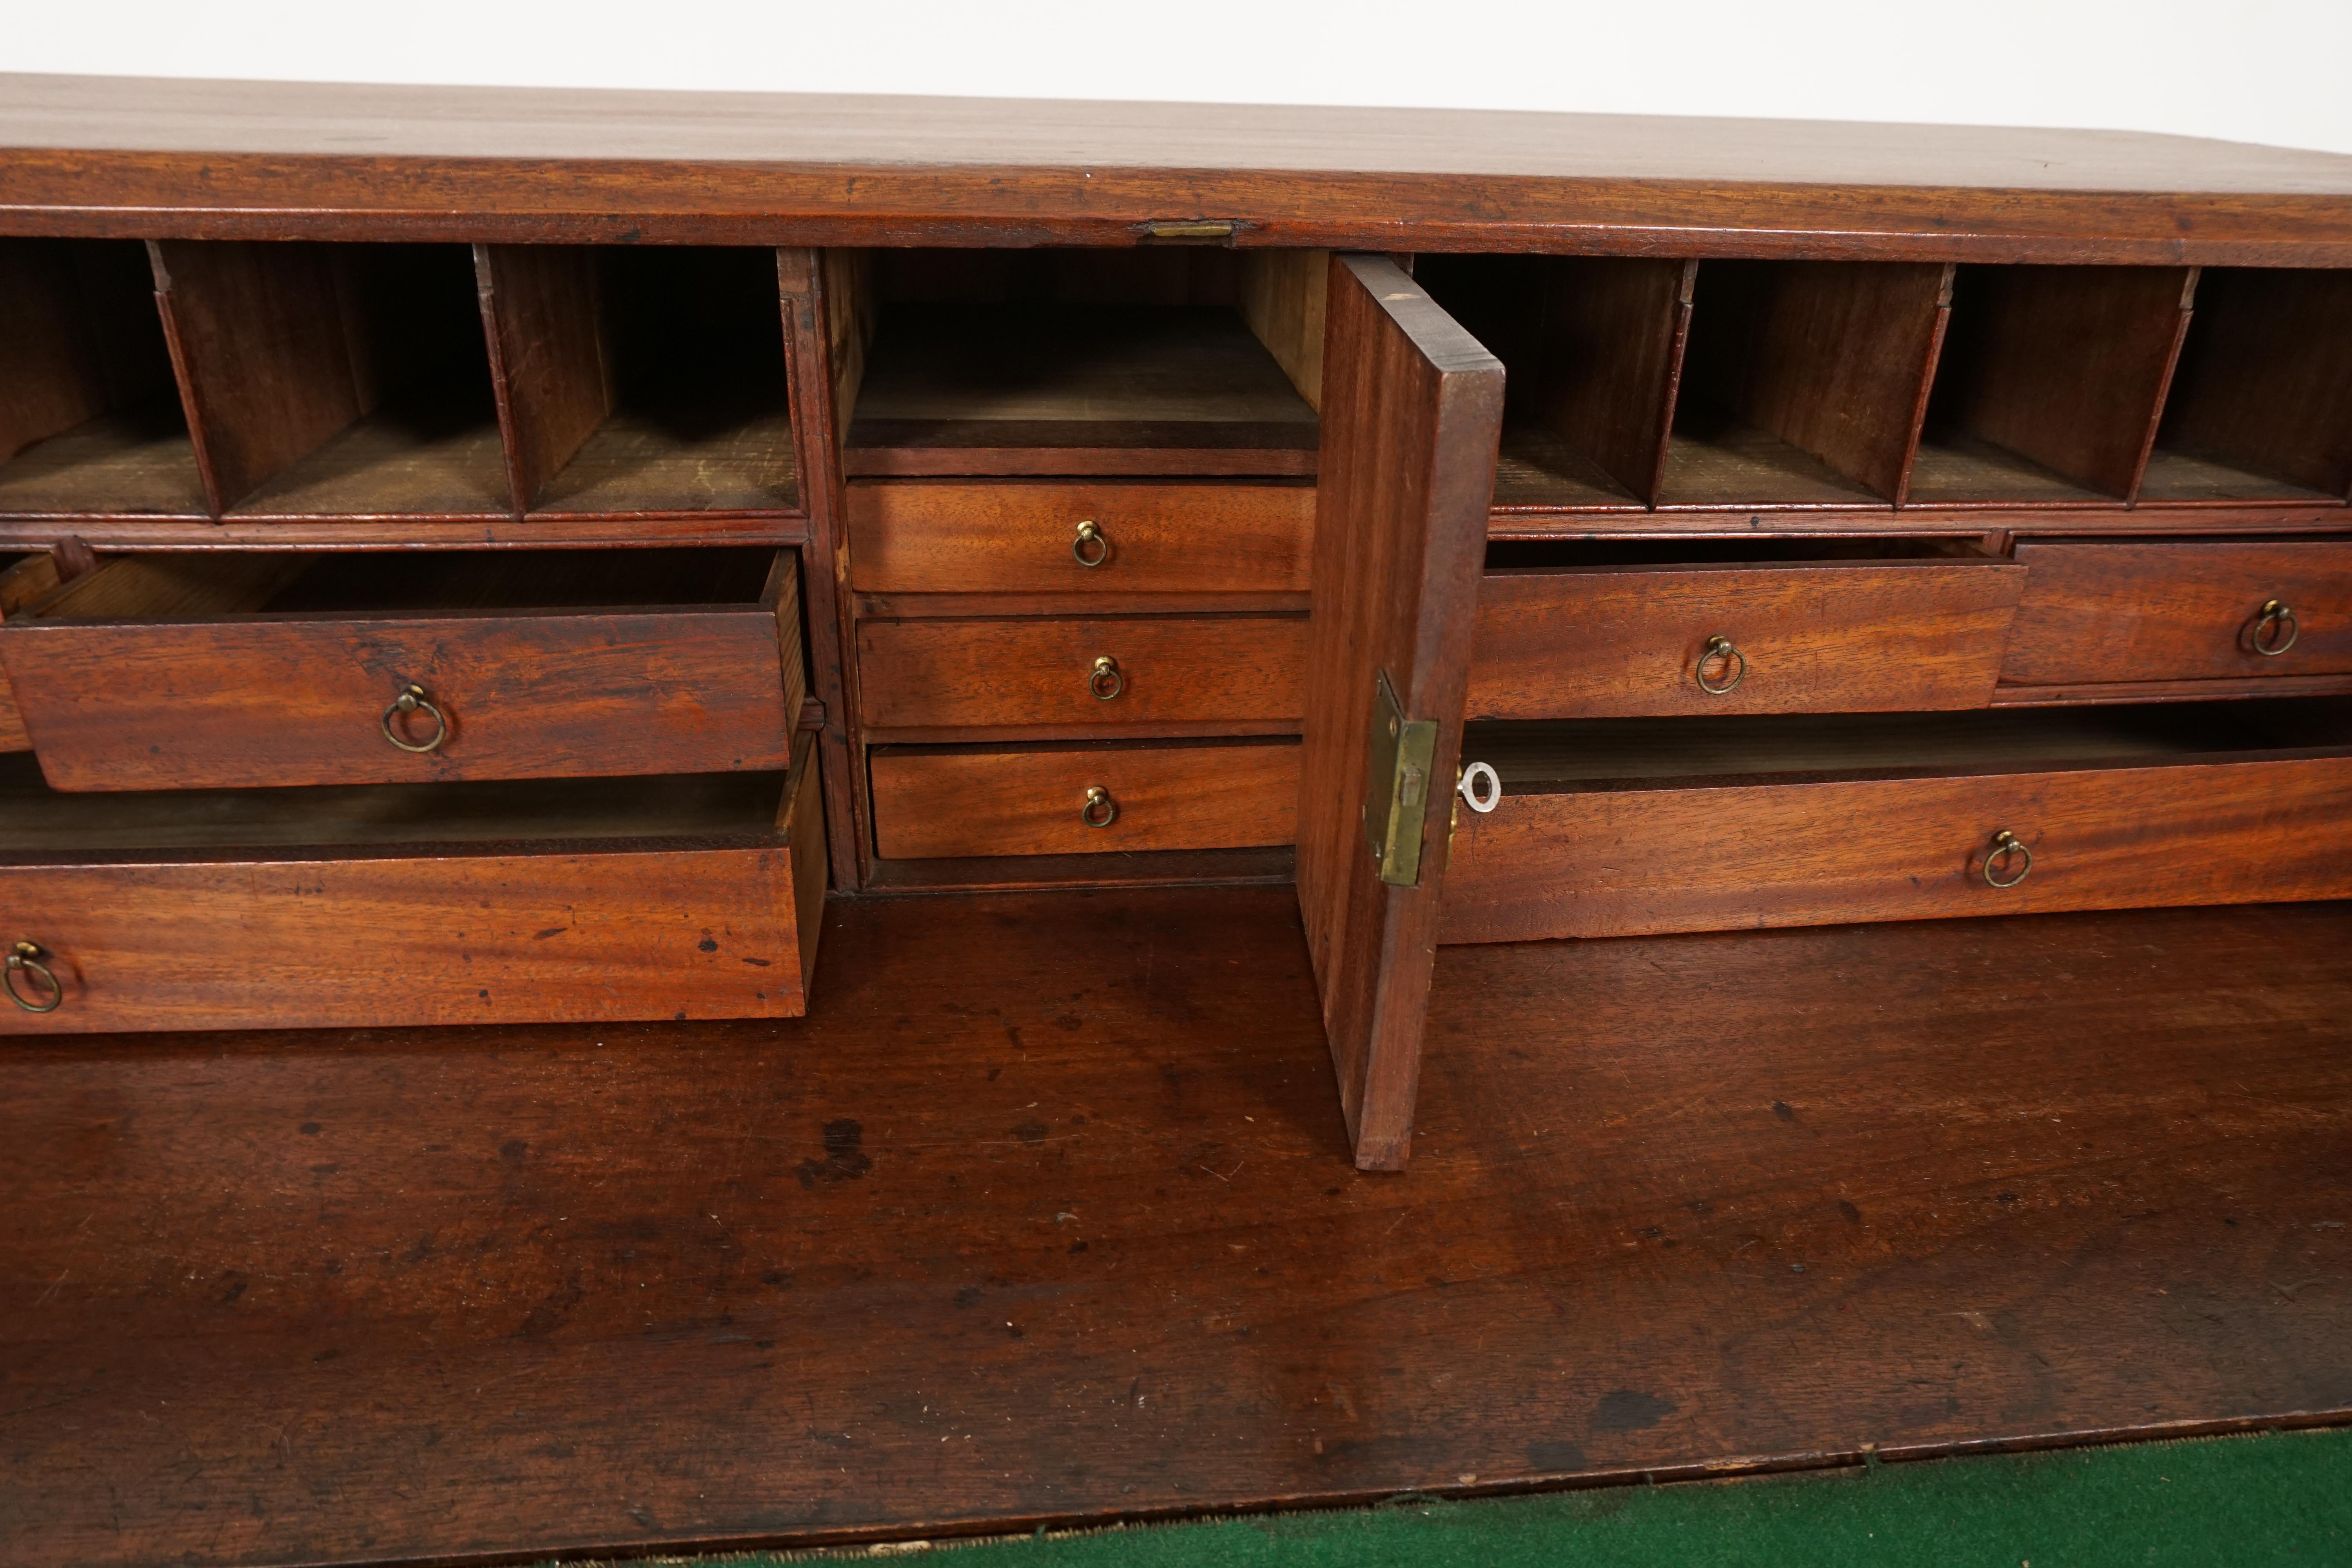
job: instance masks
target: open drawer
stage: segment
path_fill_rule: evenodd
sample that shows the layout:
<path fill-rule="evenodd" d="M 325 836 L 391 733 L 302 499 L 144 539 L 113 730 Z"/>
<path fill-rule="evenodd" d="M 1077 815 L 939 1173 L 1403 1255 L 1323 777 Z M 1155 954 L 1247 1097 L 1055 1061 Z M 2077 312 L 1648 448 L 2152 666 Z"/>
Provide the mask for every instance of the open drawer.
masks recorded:
<path fill-rule="evenodd" d="M 1458 812 L 1444 890 L 1441 941 L 1460 942 L 1601 936 L 1970 915 L 2352 897 L 2352 707 L 2338 700 L 1915 714 L 1474 727 L 1462 755 L 1497 769 L 1505 795 L 1491 816 Z"/>
<path fill-rule="evenodd" d="M 1954 541 L 1741 541 L 1601 544 L 1494 544 L 1479 590 L 1466 714 L 1474 720 L 1770 712 L 1911 710 L 1982 707 L 1990 700 L 2026 575 L 2023 567 Z"/>
<path fill-rule="evenodd" d="M 58 581 L 53 555 L 44 552 L 17 555 L 0 555 L 0 622 L 21 613 L 29 604 L 55 590 Z M 4 670 L 0 670 L 0 753 L 30 750 L 31 742 L 24 728 Z"/>
<path fill-rule="evenodd" d="M 827 876 L 813 738 L 804 736 L 791 771 L 629 779 L 68 795 L 46 789 L 26 756 L 0 757 L 0 940 L 13 1005 L 0 1005 L 0 1032 L 36 1033 L 269 1026 L 344 1026 L 799 1016 L 804 1009 Z"/>
<path fill-rule="evenodd" d="M 0 625 L 0 657 L 47 782 L 62 790 L 136 790 L 778 770 L 786 766 L 805 689 L 795 562 L 790 552 L 749 549 L 147 554 L 112 558 Z"/>

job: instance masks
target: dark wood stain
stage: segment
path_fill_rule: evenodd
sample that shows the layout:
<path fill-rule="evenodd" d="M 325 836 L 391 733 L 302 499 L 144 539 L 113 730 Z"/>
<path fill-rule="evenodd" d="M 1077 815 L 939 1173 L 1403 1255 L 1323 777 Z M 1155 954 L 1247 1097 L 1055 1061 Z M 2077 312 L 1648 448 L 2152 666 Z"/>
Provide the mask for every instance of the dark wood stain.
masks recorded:
<path fill-rule="evenodd" d="M 1571 1479 L 1685 1476 L 2103 1437 L 2352 1415 L 2352 988 L 2346 906 L 2260 907 L 1447 950 L 1438 961 L 1413 1173 L 1359 1178 L 1331 1097 L 1316 990 L 1291 894 L 1272 889 L 836 901 L 809 1017 L 790 1023 L 238 1035 L 20 1043 L 0 1058 L 0 1265 L 13 1287 L 0 1507 L 27 1558 L 84 1563 L 381 1562 L 856 1539 Z"/>

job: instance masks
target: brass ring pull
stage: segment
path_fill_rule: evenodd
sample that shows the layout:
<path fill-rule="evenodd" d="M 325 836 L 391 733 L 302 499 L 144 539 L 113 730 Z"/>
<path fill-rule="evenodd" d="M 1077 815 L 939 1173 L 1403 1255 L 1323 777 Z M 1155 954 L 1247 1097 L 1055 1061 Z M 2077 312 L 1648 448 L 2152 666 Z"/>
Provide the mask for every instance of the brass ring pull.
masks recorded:
<path fill-rule="evenodd" d="M 1091 828 L 1107 828 L 1118 818 L 1118 805 L 1105 787 L 1097 785 L 1088 787 L 1081 812 L 1082 822 Z"/>
<path fill-rule="evenodd" d="M 1112 547 L 1108 536 L 1092 520 L 1077 523 L 1072 547 L 1073 556 L 1081 566 L 1091 569 L 1100 567 L 1108 561 L 1112 552 Z"/>
<path fill-rule="evenodd" d="M 1107 701 L 1120 697 L 1124 688 L 1123 674 L 1114 658 L 1106 655 L 1096 658 L 1088 681 L 1088 689 L 1097 700 Z"/>
<path fill-rule="evenodd" d="M 0 985 L 5 985 L 11 1002 L 27 1013 L 43 1014 L 56 1011 L 63 1002 L 62 986 L 51 970 L 39 961 L 42 951 L 37 944 L 28 941 L 18 941 L 5 960 L 5 969 L 0 969 Z M 46 1002 L 30 1001 L 18 986 L 16 975 L 20 972 L 27 972 L 37 977 L 49 994 Z"/>
<path fill-rule="evenodd" d="M 1694 678 L 1702 690 L 1712 695 L 1727 695 L 1740 684 L 1746 672 L 1744 655 L 1724 635 L 1710 636 L 1705 644 L 1694 667 Z M 1706 672 L 1709 663 L 1721 660 L 1722 671 L 1728 678 L 1718 683 L 1710 680 Z"/>
<path fill-rule="evenodd" d="M 2299 625 L 2291 607 L 2274 597 L 2264 604 L 2249 628 L 2249 641 L 2253 652 L 2263 657 L 2279 657 L 2294 647 L 2299 636 Z M 2283 626 L 2284 633 L 2283 639 L 2277 634 Z"/>
<path fill-rule="evenodd" d="M 2033 857 L 2030 848 L 2007 829 L 2001 829 L 1993 836 L 1982 867 L 1982 875 L 1988 885 L 1998 889 L 2013 888 L 2024 881 L 2032 868 Z M 2004 877 L 1995 875 L 1995 863 L 2011 858 L 2018 861 L 2014 875 Z"/>
<path fill-rule="evenodd" d="M 410 683 L 383 712 L 381 727 L 386 739 L 401 750 L 414 753 L 428 753 L 437 751 L 448 738 L 449 729 L 446 715 L 430 700 L 422 686 Z M 406 740 L 394 721 L 418 710 L 429 715 L 436 726 L 430 739 L 421 743 Z"/>

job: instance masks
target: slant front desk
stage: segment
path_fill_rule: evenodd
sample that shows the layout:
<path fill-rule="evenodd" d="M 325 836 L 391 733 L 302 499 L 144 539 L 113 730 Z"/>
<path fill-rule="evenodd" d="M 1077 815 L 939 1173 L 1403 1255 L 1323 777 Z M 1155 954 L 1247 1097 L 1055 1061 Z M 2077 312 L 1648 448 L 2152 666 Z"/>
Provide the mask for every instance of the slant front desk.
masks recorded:
<path fill-rule="evenodd" d="M 2352 159 L 2144 136 L 1503 115 L 363 89 L 12 78 L 0 94 L 0 939 L 12 1032 L 793 1016 L 808 1006 L 824 898 L 925 894 L 945 943 L 991 889 L 1295 882 L 1358 1163 L 1405 1163 L 1436 946 L 2352 897 Z"/>

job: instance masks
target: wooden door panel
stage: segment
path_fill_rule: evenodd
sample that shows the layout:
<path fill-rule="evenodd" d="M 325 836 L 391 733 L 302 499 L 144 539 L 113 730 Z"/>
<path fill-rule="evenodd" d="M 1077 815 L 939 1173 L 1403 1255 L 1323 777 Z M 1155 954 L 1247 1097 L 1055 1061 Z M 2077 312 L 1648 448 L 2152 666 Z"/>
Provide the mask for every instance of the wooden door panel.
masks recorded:
<path fill-rule="evenodd" d="M 1445 841 L 1501 423 L 1504 368 L 1391 261 L 1366 257 L 1334 257 L 1328 288 L 1322 455 L 1317 500 L 1306 710 L 1297 825 L 1299 898 L 1347 1120 L 1360 1167 L 1400 1169 L 1408 1158 L 1424 1015 L 1446 862 Z M 1419 816 L 1424 842 L 1414 886 L 1390 885 L 1368 849 L 1365 816 L 1374 695 L 1384 675 L 1408 720 L 1433 721 L 1436 735 Z"/>

